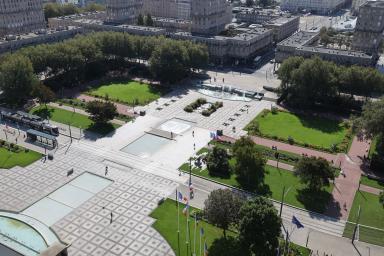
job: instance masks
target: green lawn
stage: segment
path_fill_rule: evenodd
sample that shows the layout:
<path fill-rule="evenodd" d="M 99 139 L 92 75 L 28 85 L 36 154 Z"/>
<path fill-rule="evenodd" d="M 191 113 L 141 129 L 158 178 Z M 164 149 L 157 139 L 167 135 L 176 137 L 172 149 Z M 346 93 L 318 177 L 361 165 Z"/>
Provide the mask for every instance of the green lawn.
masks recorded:
<path fill-rule="evenodd" d="M 35 114 L 44 118 L 48 118 L 53 121 L 69 125 L 89 131 L 95 132 L 101 134 L 107 134 L 115 129 L 119 127 L 119 125 L 113 124 L 97 125 L 91 120 L 87 116 L 62 109 L 52 107 L 48 106 L 47 108 L 44 106 L 40 106 L 32 109 L 31 112 L 33 114 Z"/>
<path fill-rule="evenodd" d="M 174 252 L 178 255 L 178 245 L 177 226 L 178 228 L 177 219 L 177 209 L 175 201 L 168 199 L 154 211 L 150 216 L 157 220 L 152 226 L 167 240 Z M 221 229 L 214 226 L 203 221 L 200 220 L 198 230 L 201 227 L 203 227 L 205 233 L 204 238 L 207 242 L 208 248 L 216 238 L 220 238 L 223 233 Z M 182 214 L 182 210 L 184 206 L 181 203 L 179 207 L 180 227 L 180 249 L 181 255 L 187 255 L 186 242 L 187 217 Z M 190 218 L 189 227 L 190 227 L 191 241 L 193 247 L 194 222 L 194 218 Z M 197 232 L 197 251 L 199 248 L 199 230 Z M 228 232 L 228 235 L 235 235 L 231 232 Z M 194 208 L 190 207 L 191 212 Z M 203 240 L 202 243 L 203 246 Z"/>
<path fill-rule="evenodd" d="M 139 105 L 144 105 L 149 103 L 161 97 L 165 92 L 162 88 L 158 89 L 147 84 L 140 84 L 139 82 L 132 81 L 125 83 L 113 83 L 101 86 L 97 88 L 90 90 L 88 93 L 93 96 L 105 97 L 107 94 L 110 99 L 114 101 L 119 101 L 133 106 L 134 101 L 137 100 Z"/>
<path fill-rule="evenodd" d="M 270 112 L 264 116 L 263 113 L 255 118 L 252 122 L 258 122 L 259 126 L 259 132 L 263 135 L 270 137 L 276 136 L 278 138 L 285 140 L 290 136 L 297 142 L 301 144 L 306 144 L 330 149 L 333 144 L 338 145 L 342 143 L 348 132 L 346 128 L 344 127 L 342 122 L 318 117 L 302 116 L 286 112 L 279 111 L 278 113 L 274 114 Z"/>
<path fill-rule="evenodd" d="M 366 176 L 361 176 L 361 184 L 372 187 L 377 188 L 383 190 L 384 190 L 384 182 L 376 181 L 378 180 L 371 179 Z"/>
<path fill-rule="evenodd" d="M 280 169 L 270 166 L 265 166 L 265 173 L 264 182 L 268 191 L 267 196 L 278 201 L 281 201 L 283 189 L 284 185 L 287 191 L 285 198 L 285 203 L 301 208 L 321 213 L 324 212 L 327 205 L 331 197 L 331 193 L 333 189 L 333 185 L 332 184 L 323 191 L 315 194 L 306 190 L 304 185 L 300 183 L 299 179 L 292 172 Z M 201 176 L 211 180 L 235 187 L 241 188 L 234 174 L 227 178 L 216 176 L 210 176 L 207 170 L 202 170 L 198 168 L 194 168 L 191 172 L 195 175 Z M 189 164 L 185 163 L 179 168 L 185 172 L 189 173 Z"/>
<path fill-rule="evenodd" d="M 381 229 L 383 230 L 377 230 L 360 226 L 359 240 L 379 245 L 384 246 L 384 208 L 379 202 L 379 197 L 373 194 L 361 191 L 358 191 L 355 196 L 352 208 L 351 208 L 348 221 L 356 223 L 357 219 L 358 212 L 359 206 L 361 207 L 360 216 L 360 224 Z M 352 237 L 354 225 L 349 223 L 346 227 L 344 232 L 344 236 L 348 237 Z"/>
<path fill-rule="evenodd" d="M 24 148 L 19 152 L 12 152 L 8 151 L 8 149 L 1 147 L 0 148 L 0 169 L 8 169 L 12 168 L 16 166 L 24 167 L 36 161 L 42 157 L 43 156 L 39 153 L 32 151 L 25 152 Z"/>
<path fill-rule="evenodd" d="M 153 226 L 165 239 L 170 245 L 177 256 L 179 251 L 177 229 L 178 225 L 177 221 L 178 211 L 175 201 L 168 199 L 151 213 L 151 217 L 157 220 L 156 221 Z M 204 243 L 205 238 L 209 249 L 214 239 L 221 238 L 223 233 L 221 229 L 214 226 L 204 221 L 199 221 L 196 232 L 196 254 L 199 255 L 199 248 L 200 246 L 199 231 L 202 226 L 204 230 L 204 235 L 202 238 L 202 251 L 203 253 Z M 179 208 L 180 228 L 180 255 L 187 255 L 186 239 L 187 221 L 187 217 L 182 214 L 182 210 L 185 205 L 180 204 Z M 311 250 L 291 243 L 292 247 L 297 249 L 303 256 L 309 256 Z M 190 218 L 189 224 L 191 241 L 192 248 L 194 248 L 194 219 Z M 228 231 L 226 236 L 236 236 L 235 232 Z M 190 207 L 191 212 L 196 209 Z"/>

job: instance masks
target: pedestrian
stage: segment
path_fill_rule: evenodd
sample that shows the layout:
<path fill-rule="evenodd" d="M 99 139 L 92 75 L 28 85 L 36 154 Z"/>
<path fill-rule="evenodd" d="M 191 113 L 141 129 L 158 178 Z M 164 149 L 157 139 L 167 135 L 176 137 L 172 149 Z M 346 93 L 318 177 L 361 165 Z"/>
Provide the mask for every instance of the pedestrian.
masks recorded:
<path fill-rule="evenodd" d="M 247 115 L 249 112 L 248 107 L 247 109 Z"/>
<path fill-rule="evenodd" d="M 173 132 L 171 130 L 171 139 L 173 139 Z"/>
<path fill-rule="evenodd" d="M 106 166 L 105 169 L 105 176 L 107 176 L 108 172 L 108 166 Z"/>
<path fill-rule="evenodd" d="M 111 211 L 110 216 L 110 223 L 112 223 L 113 219 L 113 213 Z"/>
<path fill-rule="evenodd" d="M 195 151 L 195 142 L 193 145 Z"/>
<path fill-rule="evenodd" d="M 192 135 L 194 138 L 194 131 L 192 131 Z"/>
<path fill-rule="evenodd" d="M 222 80 L 224 84 L 225 79 L 224 81 L 224 78 Z"/>

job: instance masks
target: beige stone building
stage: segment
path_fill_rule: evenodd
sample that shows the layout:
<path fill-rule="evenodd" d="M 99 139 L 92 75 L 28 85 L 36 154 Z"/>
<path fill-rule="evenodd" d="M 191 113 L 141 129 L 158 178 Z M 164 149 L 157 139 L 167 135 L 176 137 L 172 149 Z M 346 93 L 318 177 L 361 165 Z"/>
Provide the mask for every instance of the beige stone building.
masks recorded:
<path fill-rule="evenodd" d="M 108 22 L 114 22 L 118 23 L 122 22 L 127 23 L 131 23 L 133 24 L 137 22 L 137 18 L 140 13 L 141 13 L 143 6 L 143 0 L 106 0 L 106 17 Z"/>
<path fill-rule="evenodd" d="M 45 27 L 45 23 L 43 9 L 43 0 L 0 0 L 0 37 L 9 34 L 17 34 L 34 31 Z"/>
<path fill-rule="evenodd" d="M 154 17 L 175 18 L 177 18 L 178 14 L 177 9 L 177 0 L 143 0 L 143 11 L 141 11 L 145 14 L 149 14 Z"/>
<path fill-rule="evenodd" d="M 230 3 L 226 0 L 193 0 L 191 3 L 191 13 L 192 27 L 191 29 L 192 33 L 201 34 L 205 34 L 212 35 L 217 34 L 224 30 L 225 26 L 231 22 L 232 16 L 232 9 Z"/>
<path fill-rule="evenodd" d="M 362 51 L 371 54 L 377 54 L 380 44 L 382 40 L 382 36 L 384 29 L 384 1 L 369 1 L 359 7 L 359 13 L 354 34 L 352 46 L 354 50 Z"/>
<path fill-rule="evenodd" d="M 312 12 L 319 14 L 329 14 L 334 12 L 338 10 L 343 6 L 344 6 L 346 1 L 344 0 L 281 0 L 281 9 L 283 10 L 287 10 L 293 12 L 304 10 Z"/>

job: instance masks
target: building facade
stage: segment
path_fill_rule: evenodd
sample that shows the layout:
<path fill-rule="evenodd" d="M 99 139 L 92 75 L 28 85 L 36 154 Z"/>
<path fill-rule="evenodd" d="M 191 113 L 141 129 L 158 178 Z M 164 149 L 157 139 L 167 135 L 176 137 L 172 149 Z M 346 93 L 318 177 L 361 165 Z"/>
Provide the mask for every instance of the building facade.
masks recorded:
<path fill-rule="evenodd" d="M 270 21 L 264 24 L 264 28 L 268 28 L 273 30 L 273 38 L 274 42 L 279 42 L 287 38 L 299 30 L 300 21 L 300 17 L 298 16 L 295 16 L 291 17 L 280 17 L 276 19 Z"/>
<path fill-rule="evenodd" d="M 231 23 L 232 17 L 232 9 L 230 3 L 226 0 L 193 0 L 191 3 L 191 17 L 192 25 L 191 29 L 192 33 L 207 35 L 215 35 L 219 33 L 224 30 L 227 24 Z"/>
<path fill-rule="evenodd" d="M 281 0 L 281 10 L 286 10 L 292 12 L 296 12 L 306 10 L 306 11 L 315 13 L 320 14 L 329 14 L 334 12 L 338 10 L 345 5 L 346 0 Z"/>
<path fill-rule="evenodd" d="M 106 17 L 108 22 L 117 23 L 129 23 L 133 24 L 137 22 L 138 15 L 141 13 L 143 6 L 143 0 L 106 0 Z"/>
<path fill-rule="evenodd" d="M 34 31 L 45 27 L 45 22 L 43 10 L 43 0 L 0 0 L 0 37 L 9 34 L 17 34 Z"/>
<path fill-rule="evenodd" d="M 360 6 L 355 30 L 352 44 L 352 48 L 355 50 L 362 51 L 371 54 L 377 55 L 382 40 L 382 36 L 384 29 L 384 1 L 369 1 L 364 4 Z"/>

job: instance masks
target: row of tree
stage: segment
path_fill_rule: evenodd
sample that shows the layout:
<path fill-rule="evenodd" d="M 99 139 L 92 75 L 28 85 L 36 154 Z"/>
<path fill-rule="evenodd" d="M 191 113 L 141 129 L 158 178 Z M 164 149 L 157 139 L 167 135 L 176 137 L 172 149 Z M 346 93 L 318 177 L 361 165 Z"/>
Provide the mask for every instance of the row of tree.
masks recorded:
<path fill-rule="evenodd" d="M 384 76 L 375 69 L 366 67 L 354 66 L 339 66 L 331 62 L 321 60 L 318 56 L 309 59 L 305 59 L 301 57 L 291 57 L 283 62 L 278 71 L 278 76 L 281 80 L 281 84 L 279 89 L 283 100 L 289 105 L 298 106 L 306 108 L 311 108 L 318 104 L 338 107 L 340 106 L 333 106 L 343 100 L 348 100 L 353 101 L 355 95 L 367 97 L 370 97 L 376 94 L 382 94 L 384 91 Z"/>
<path fill-rule="evenodd" d="M 80 8 L 75 5 L 70 3 L 66 4 L 50 3 L 48 3 L 44 5 L 44 12 L 45 18 L 47 21 L 50 17 L 51 18 L 70 15 L 76 14 L 84 12 L 99 11 L 103 11 L 105 10 L 105 6 L 95 3 L 88 4 L 85 8 Z"/>
<path fill-rule="evenodd" d="M 61 77 L 61 84 L 74 85 L 86 79 L 88 73 L 91 78 L 99 76 L 102 69 L 111 62 L 119 62 L 123 67 L 125 62 L 133 64 L 143 62 L 147 65 L 154 76 L 161 81 L 174 82 L 186 76 L 191 69 L 199 69 L 205 67 L 208 62 L 208 52 L 205 46 L 187 41 L 181 41 L 169 39 L 162 37 L 147 37 L 135 36 L 124 33 L 114 32 L 100 32 L 80 36 L 56 44 L 45 44 L 24 48 L 14 53 L 3 56 L 0 60 L 0 88 L 3 92 L 5 100 L 11 103 L 21 103 L 30 96 L 31 89 L 38 81 L 37 77 L 44 78 Z M 116 68 L 121 67 L 116 64 Z"/>

